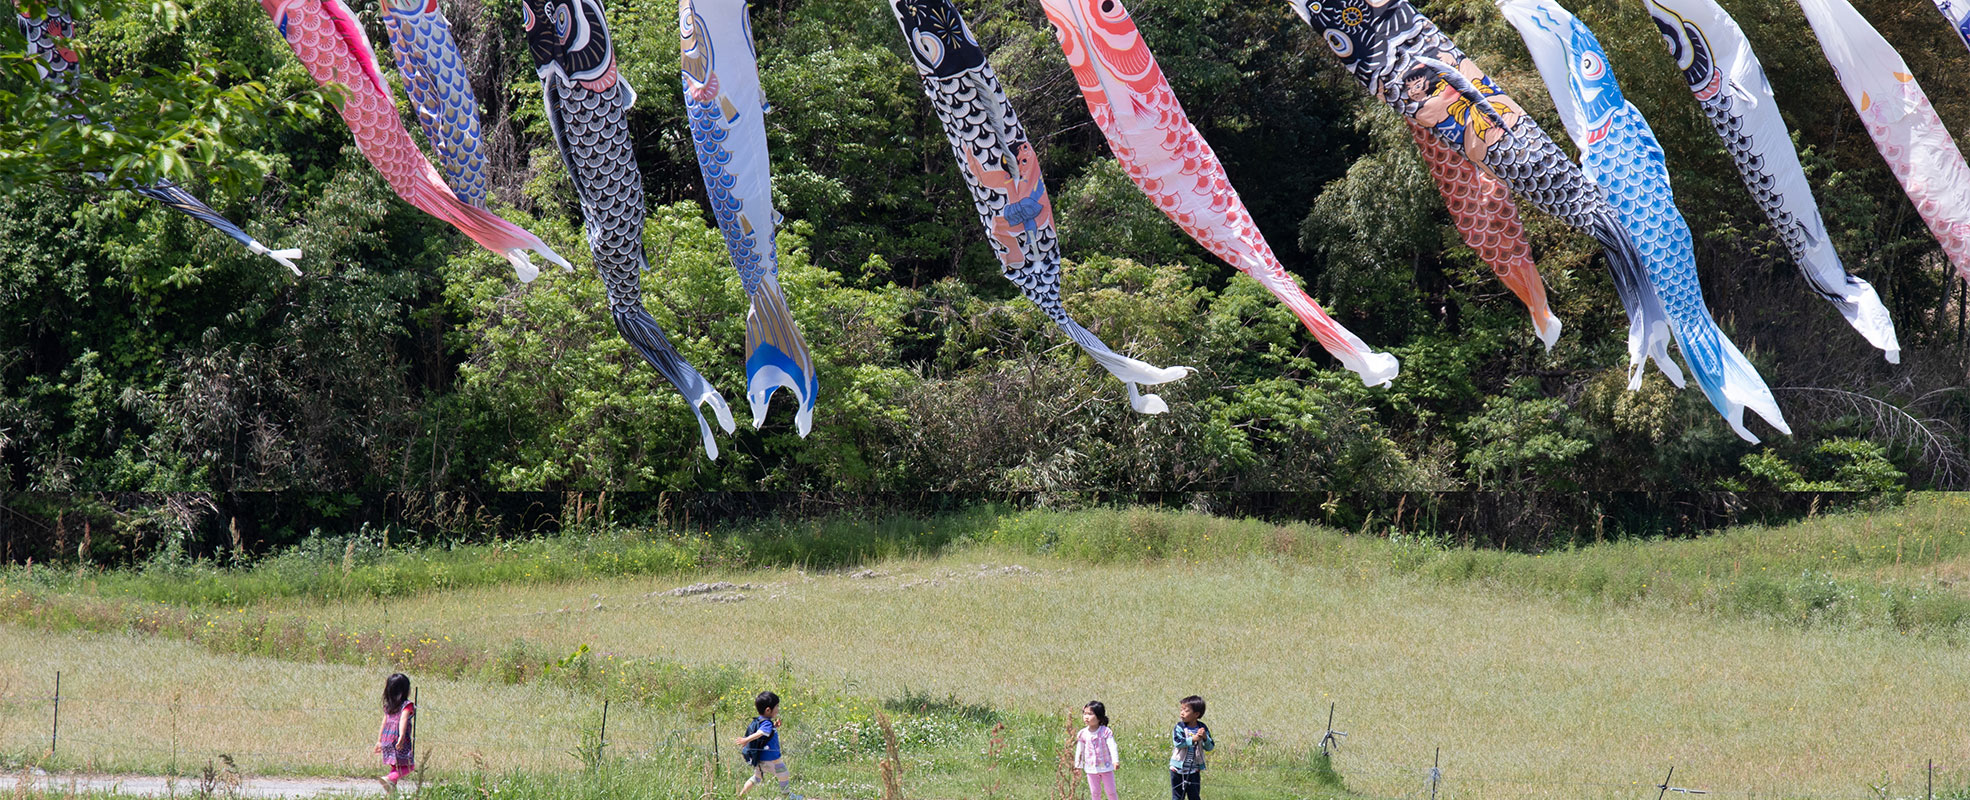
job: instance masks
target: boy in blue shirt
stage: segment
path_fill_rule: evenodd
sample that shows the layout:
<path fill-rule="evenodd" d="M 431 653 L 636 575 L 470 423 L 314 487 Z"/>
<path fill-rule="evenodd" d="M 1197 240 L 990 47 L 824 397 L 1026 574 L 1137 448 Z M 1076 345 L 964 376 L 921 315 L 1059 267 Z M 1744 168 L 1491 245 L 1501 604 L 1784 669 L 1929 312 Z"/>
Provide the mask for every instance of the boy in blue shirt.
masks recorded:
<path fill-rule="evenodd" d="M 1179 720 L 1173 730 L 1173 748 L 1170 761 L 1172 800 L 1200 800 L 1202 771 L 1206 767 L 1204 753 L 1215 748 L 1207 725 L 1200 721 L 1207 707 L 1202 697 L 1191 695 L 1179 701 Z"/>
<path fill-rule="evenodd" d="M 801 796 L 792 792 L 790 770 L 782 755 L 776 722 L 780 699 L 773 691 L 763 691 L 754 699 L 757 715 L 749 726 L 747 735 L 734 741 L 740 746 L 742 758 L 755 769 L 753 773 L 739 790 L 738 797 L 743 798 L 755 785 L 766 782 L 769 771 L 777 779 L 784 794 L 791 800 L 804 800 Z"/>

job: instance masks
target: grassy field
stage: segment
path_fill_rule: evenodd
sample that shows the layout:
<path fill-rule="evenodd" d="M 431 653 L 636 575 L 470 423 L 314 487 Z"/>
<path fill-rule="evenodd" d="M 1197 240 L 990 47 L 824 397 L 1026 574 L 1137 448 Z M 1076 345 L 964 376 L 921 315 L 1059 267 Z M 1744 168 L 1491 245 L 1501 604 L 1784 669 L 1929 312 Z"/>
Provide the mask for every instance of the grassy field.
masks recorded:
<path fill-rule="evenodd" d="M 542 662 L 511 676 L 504 667 L 453 668 L 454 679 L 419 678 L 431 759 L 453 790 L 497 779 L 521 797 L 698 796 L 709 757 L 711 710 L 731 729 L 752 692 L 771 686 L 788 696 L 789 750 L 813 795 L 875 798 L 880 712 L 893 716 L 910 797 L 1042 796 L 1053 789 L 1058 717 L 1090 697 L 1107 701 L 1125 751 L 1124 794 L 1160 796 L 1173 700 L 1193 691 L 1207 696 L 1220 745 L 1208 784 L 1214 797 L 1416 796 L 1435 748 L 1443 748 L 1442 797 L 1642 797 L 1673 763 L 1678 784 L 1749 798 L 1920 797 L 1924 760 L 1937 760 L 1939 789 L 1961 793 L 1970 759 L 1970 670 L 1965 670 L 1969 499 L 1930 495 L 1884 513 L 1840 515 L 1683 541 L 1614 543 L 1539 554 L 1509 554 L 1156 512 L 1030 512 L 900 526 L 811 560 L 785 536 L 772 557 L 727 558 L 709 544 L 630 536 L 323 560 L 310 592 L 270 590 L 272 570 L 303 571 L 299 557 L 245 571 L 194 566 L 110 576 L 12 572 L 0 577 L 0 664 L 0 751 L 27 757 L 45 742 L 47 709 L 29 701 L 64 669 L 66 766 L 161 769 L 219 752 L 241 754 L 254 772 L 362 772 L 377 715 L 367 708 L 382 672 L 424 645 L 472 663 Z M 385 649 L 327 649 L 245 642 L 248 616 L 332 636 L 398 635 Z M 1331 701 L 1349 737 L 1334 764 L 1351 793 L 1341 793 L 1308 765 Z M 603 697 L 644 699 L 611 706 L 609 770 L 586 774 Z M 552 579 L 529 574 L 538 553 L 618 553 L 616 563 L 559 565 Z M 660 549 L 693 558 L 624 567 L 621 554 Z M 506 576 L 462 581 L 376 580 L 381 574 Z M 734 583 L 703 594 L 666 594 L 689 582 Z M 116 613 L 51 614 L 68 603 Z"/>

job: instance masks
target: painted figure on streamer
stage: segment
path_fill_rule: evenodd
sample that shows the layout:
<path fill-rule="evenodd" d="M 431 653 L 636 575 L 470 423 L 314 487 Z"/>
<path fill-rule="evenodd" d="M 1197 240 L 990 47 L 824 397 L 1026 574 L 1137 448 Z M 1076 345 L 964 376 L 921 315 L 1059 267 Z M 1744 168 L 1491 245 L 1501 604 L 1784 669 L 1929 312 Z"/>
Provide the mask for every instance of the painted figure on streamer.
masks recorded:
<path fill-rule="evenodd" d="M 1163 413 L 1168 406 L 1158 395 L 1142 393 L 1137 386 L 1166 383 L 1188 375 L 1188 367 L 1161 367 L 1119 354 L 1074 319 L 1063 306 L 1060 295 L 1061 260 L 1050 199 L 1036 152 L 984 53 L 950 0 L 889 0 L 927 96 L 958 162 L 975 210 L 1000 263 L 1003 276 L 1012 283 L 1090 357 L 1125 384 L 1132 409 L 1142 413 Z"/>
<path fill-rule="evenodd" d="M 29 17 L 25 11 L 17 13 L 17 23 L 28 45 L 28 54 L 40 56 L 36 64 L 37 70 L 44 81 L 52 75 L 60 79 L 73 74 L 79 61 L 79 54 L 66 44 L 75 34 L 73 20 L 59 9 L 49 8 L 42 18 Z"/>
<path fill-rule="evenodd" d="M 1000 260 L 1003 266 L 1010 268 L 1025 264 L 1026 257 L 1019 240 L 1021 235 L 1035 233 L 1042 227 L 1052 227 L 1053 217 L 1050 197 L 1047 193 L 1037 159 L 1030 142 L 1021 141 L 1016 144 L 1014 165 L 1009 169 L 987 169 L 969 150 L 963 151 L 967 165 L 982 186 L 1007 193 L 1008 201 L 1003 210 L 992 222 L 990 236 L 1001 245 Z"/>
<path fill-rule="evenodd" d="M 1438 138 L 1462 150 L 1474 163 L 1483 164 L 1488 147 L 1509 135 L 1512 123 L 1524 110 L 1468 58 L 1455 61 L 1462 54 L 1447 52 L 1440 55 L 1454 65 L 1464 81 L 1454 82 L 1441 71 L 1443 61 L 1418 63 L 1403 75 L 1402 85 L 1407 99 L 1418 104 L 1415 120 L 1433 129 Z M 1478 96 L 1470 96 L 1459 88 L 1460 84 L 1476 88 Z"/>
<path fill-rule="evenodd" d="M 1628 346 L 1631 369 L 1630 389 L 1639 387 L 1644 359 L 1652 359 L 1672 381 L 1681 381 L 1681 368 L 1666 354 L 1670 337 L 1663 301 L 1650 283 L 1643 256 L 1603 191 L 1530 116 L 1517 112 L 1511 116 L 1506 134 L 1484 144 L 1482 170 L 1518 196 L 1596 239 L 1606 252 L 1608 269 L 1629 321 Z M 1489 95 L 1466 78 L 1466 70 L 1482 76 L 1482 71 L 1455 43 L 1407 0 L 1286 0 L 1294 12 L 1316 30 L 1343 66 L 1368 92 L 1455 152 L 1469 153 L 1461 141 L 1442 141 L 1442 130 L 1416 121 L 1422 101 L 1390 88 L 1420 65 L 1430 66 L 1478 110 L 1501 111 L 1500 95 Z M 1508 206 L 1493 200 L 1485 204 L 1498 210 Z M 1504 90 L 1501 84 L 1490 80 L 1491 88 Z M 1501 112 L 1495 122 L 1507 119 Z"/>

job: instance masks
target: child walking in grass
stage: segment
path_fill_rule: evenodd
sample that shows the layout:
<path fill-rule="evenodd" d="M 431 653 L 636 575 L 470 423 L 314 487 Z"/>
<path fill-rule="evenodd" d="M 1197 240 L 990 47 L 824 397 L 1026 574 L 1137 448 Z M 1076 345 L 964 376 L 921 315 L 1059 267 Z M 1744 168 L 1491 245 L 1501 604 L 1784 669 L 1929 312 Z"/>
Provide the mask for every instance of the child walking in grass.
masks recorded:
<path fill-rule="evenodd" d="M 767 781 L 769 773 L 776 778 L 783 793 L 791 800 L 804 800 L 791 790 L 791 774 L 781 751 L 777 719 L 780 699 L 773 691 L 763 691 L 754 699 L 757 715 L 749 725 L 745 736 L 734 741 L 741 747 L 741 756 L 754 770 L 737 794 L 742 798 L 756 785 Z"/>
<path fill-rule="evenodd" d="M 1091 800 L 1102 800 L 1102 791 L 1106 792 L 1107 800 L 1116 800 L 1114 771 L 1119 760 L 1118 747 L 1109 727 L 1104 704 L 1099 701 L 1092 701 L 1083 708 L 1084 729 L 1078 733 L 1073 768 L 1084 773 L 1088 782 Z"/>
<path fill-rule="evenodd" d="M 1200 721 L 1206 710 L 1205 700 L 1194 694 L 1179 701 L 1179 720 L 1173 730 L 1173 748 L 1169 764 L 1171 774 L 1172 800 L 1200 800 L 1201 788 L 1201 773 L 1206 767 L 1204 753 L 1215 748 L 1207 725 Z"/>
<path fill-rule="evenodd" d="M 388 773 L 380 779 L 387 790 L 394 791 L 397 781 L 414 770 L 414 746 L 415 705 L 410 701 L 410 682 L 407 676 L 396 672 L 386 679 L 382 694 L 383 716 L 378 735 L 378 744 L 373 751 L 382 755 L 384 764 L 389 768 Z"/>

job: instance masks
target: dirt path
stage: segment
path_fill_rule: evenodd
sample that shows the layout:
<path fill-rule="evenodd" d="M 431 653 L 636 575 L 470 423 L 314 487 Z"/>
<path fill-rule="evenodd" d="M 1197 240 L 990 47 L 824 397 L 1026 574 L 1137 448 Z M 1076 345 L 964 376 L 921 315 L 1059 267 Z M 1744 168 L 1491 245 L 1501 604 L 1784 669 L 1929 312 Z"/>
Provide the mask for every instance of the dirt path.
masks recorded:
<path fill-rule="evenodd" d="M 171 778 L 137 775 L 68 774 L 27 775 L 30 788 L 59 793 L 111 793 L 124 796 L 159 797 L 204 797 L 202 781 L 194 778 Z M 242 778 L 237 785 L 224 784 L 213 789 L 214 798 L 248 798 L 256 800 L 271 800 L 275 798 L 306 798 L 336 796 L 380 796 L 384 792 L 376 779 L 272 777 Z M 13 795 L 23 777 L 18 774 L 0 774 L 0 795 Z"/>

